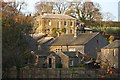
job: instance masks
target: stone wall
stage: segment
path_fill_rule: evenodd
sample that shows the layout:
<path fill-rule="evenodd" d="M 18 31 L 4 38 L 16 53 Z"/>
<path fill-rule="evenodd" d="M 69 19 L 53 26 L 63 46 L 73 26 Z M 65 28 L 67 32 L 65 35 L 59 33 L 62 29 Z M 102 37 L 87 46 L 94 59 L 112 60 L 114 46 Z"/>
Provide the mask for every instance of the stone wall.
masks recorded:
<path fill-rule="evenodd" d="M 93 69 L 89 69 L 89 70 L 82 68 L 74 68 L 64 69 L 60 68 L 54 69 L 49 69 L 35 68 L 22 68 L 20 71 L 20 78 L 97 78 L 103 76 L 101 75 L 108 77 L 109 77 L 109 76 L 105 74 L 103 70 L 101 70 L 95 69 L 97 70 Z M 9 72 L 11 73 L 8 73 L 10 79 L 11 78 L 16 78 L 16 71 L 17 70 L 13 69 Z M 116 77 L 115 75 L 114 77 Z"/>

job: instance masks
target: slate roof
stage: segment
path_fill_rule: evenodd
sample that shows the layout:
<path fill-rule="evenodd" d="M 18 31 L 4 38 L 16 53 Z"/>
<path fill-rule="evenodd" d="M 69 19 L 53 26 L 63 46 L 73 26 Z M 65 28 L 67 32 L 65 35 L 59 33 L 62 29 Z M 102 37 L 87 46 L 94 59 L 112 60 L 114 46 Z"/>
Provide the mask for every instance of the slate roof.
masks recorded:
<path fill-rule="evenodd" d="M 108 45 L 104 47 L 104 49 L 107 48 L 116 48 L 120 47 L 120 40 L 116 40 L 110 44 L 108 44 Z"/>
<path fill-rule="evenodd" d="M 60 58 L 56 53 L 52 51 L 53 52 L 49 52 L 49 56 L 54 56 L 58 58 Z"/>
<path fill-rule="evenodd" d="M 28 44 L 28 47 L 33 51 L 36 53 L 40 52 L 38 50 L 37 41 L 33 38 L 30 36 L 26 35 L 26 40 Z"/>
<path fill-rule="evenodd" d="M 63 53 L 71 58 L 73 58 L 77 57 L 76 54 L 78 52 L 71 51 L 73 52 L 63 52 Z M 79 57 L 81 54 L 78 54 Z"/>
<path fill-rule="evenodd" d="M 38 34 L 34 34 L 33 37 L 35 40 L 38 40 L 48 35 L 40 33 Z"/>
<path fill-rule="evenodd" d="M 66 34 L 62 35 L 59 37 L 58 37 L 53 41 L 46 44 L 46 45 L 53 46 L 59 46 L 70 45 L 68 46 L 73 45 L 84 45 L 85 44 L 97 35 L 100 33 L 81 33 L 76 37 L 74 37 L 74 34 Z"/>
<path fill-rule="evenodd" d="M 26 36 L 26 40 L 28 44 L 28 46 L 32 52 L 33 51 L 35 54 L 39 54 L 41 56 L 46 56 L 49 54 L 46 49 L 45 51 L 44 49 L 40 44 L 41 49 L 40 47 L 40 50 L 38 50 L 38 45 L 39 45 L 37 41 L 37 39 L 36 41 L 33 37 L 26 35 L 25 38 Z"/>
<path fill-rule="evenodd" d="M 52 37 L 45 37 L 43 38 L 39 40 L 38 39 L 38 43 L 43 44 L 48 42 L 52 40 L 54 38 Z"/>
<path fill-rule="evenodd" d="M 45 14 L 43 15 L 35 18 L 42 18 L 42 19 L 46 18 L 50 18 L 63 19 L 76 19 L 68 15 L 60 14 Z"/>

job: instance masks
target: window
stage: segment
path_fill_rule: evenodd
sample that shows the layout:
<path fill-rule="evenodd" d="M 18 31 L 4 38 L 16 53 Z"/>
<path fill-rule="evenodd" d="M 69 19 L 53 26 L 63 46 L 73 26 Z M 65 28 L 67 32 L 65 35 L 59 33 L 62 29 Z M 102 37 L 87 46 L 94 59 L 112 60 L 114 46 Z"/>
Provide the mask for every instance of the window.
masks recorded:
<path fill-rule="evenodd" d="M 52 21 L 50 20 L 48 22 L 50 27 L 52 25 Z"/>
<path fill-rule="evenodd" d="M 70 60 L 70 66 L 73 66 L 73 60 Z"/>
<path fill-rule="evenodd" d="M 61 50 L 63 49 L 59 48 L 55 50 L 57 51 L 55 52 L 58 52 L 63 51 Z"/>
<path fill-rule="evenodd" d="M 44 24 L 46 24 L 46 20 L 44 20 Z"/>
<path fill-rule="evenodd" d="M 67 22 L 65 20 L 64 22 L 64 26 L 67 26 Z"/>
<path fill-rule="evenodd" d="M 76 51 L 75 48 L 69 48 L 69 51 Z"/>
<path fill-rule="evenodd" d="M 66 30 L 66 34 L 68 34 L 68 30 Z"/>
<path fill-rule="evenodd" d="M 99 43 L 98 39 L 97 41 L 97 45 Z"/>
<path fill-rule="evenodd" d="M 42 49 L 41 48 L 40 44 L 39 46 L 38 44 L 38 50 Z"/>
<path fill-rule="evenodd" d="M 74 27 L 72 26 L 74 26 L 74 22 L 71 21 L 70 24 L 70 26 Z"/>
<path fill-rule="evenodd" d="M 61 27 L 61 21 L 58 21 L 58 29 L 62 28 Z"/>
<path fill-rule="evenodd" d="M 40 23 L 39 20 L 38 22 L 37 20 L 36 23 L 39 27 Z"/>
<path fill-rule="evenodd" d="M 113 56 L 116 56 L 116 50 L 114 48 L 113 52 Z"/>

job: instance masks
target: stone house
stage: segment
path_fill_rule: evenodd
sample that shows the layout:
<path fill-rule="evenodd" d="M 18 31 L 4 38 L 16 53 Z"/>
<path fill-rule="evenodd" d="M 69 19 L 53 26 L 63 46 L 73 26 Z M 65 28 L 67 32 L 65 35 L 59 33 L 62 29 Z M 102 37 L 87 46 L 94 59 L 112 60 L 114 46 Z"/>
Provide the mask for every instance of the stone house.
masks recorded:
<path fill-rule="evenodd" d="M 120 40 L 115 40 L 115 41 L 110 44 L 109 44 L 103 48 L 101 49 L 100 58 L 99 56 L 101 63 L 101 67 L 105 67 L 103 68 L 110 66 L 111 67 L 118 68 L 118 64 L 120 64 L 117 62 L 120 62 L 118 59 L 119 55 L 120 51 L 119 53 L 120 47 Z"/>
<path fill-rule="evenodd" d="M 58 37 L 52 41 L 49 42 L 44 44 L 44 45 L 49 46 L 50 50 L 51 51 L 55 52 L 61 59 L 62 67 L 65 68 L 69 68 L 70 66 L 70 64 L 75 64 L 73 65 L 74 67 L 79 65 L 80 63 L 80 60 L 77 59 L 81 59 L 81 56 L 78 57 L 80 58 L 77 58 L 75 57 L 76 53 L 83 54 L 84 54 L 91 57 L 92 58 L 96 58 L 97 54 L 97 52 L 101 50 L 101 48 L 102 48 L 108 44 L 108 41 L 99 33 L 81 33 L 77 35 L 73 34 L 64 34 Z M 79 62 L 77 62 L 78 60 Z M 73 57 L 75 58 L 72 58 Z M 72 59 L 74 60 L 71 60 Z"/>
<path fill-rule="evenodd" d="M 38 27 L 37 28 L 36 32 L 39 33 L 53 34 L 52 33 L 52 31 L 55 30 L 59 31 L 59 34 L 62 34 L 62 32 L 67 33 L 65 34 L 74 33 L 74 30 L 76 26 L 76 19 L 70 16 L 63 14 L 52 14 L 44 13 L 43 15 L 36 17 L 35 18 L 34 22 L 34 26 Z"/>
<path fill-rule="evenodd" d="M 61 68 L 61 58 L 53 52 L 50 52 L 48 56 L 47 57 L 47 68 Z"/>
<path fill-rule="evenodd" d="M 46 35 L 42 34 L 35 34 L 33 35 L 28 35 L 30 36 L 27 35 L 25 36 L 28 44 L 28 46 L 30 49 L 31 50 L 30 53 L 31 54 L 35 57 L 34 62 L 33 64 L 37 67 L 42 68 L 47 68 L 48 67 L 47 64 L 47 57 L 48 57 L 50 53 L 49 54 L 49 50 L 46 46 L 42 45 L 43 43 L 51 40 L 53 38 L 51 37 L 47 37 Z"/>
<path fill-rule="evenodd" d="M 47 57 L 47 67 L 50 68 L 66 68 L 75 67 L 79 67 L 79 65 L 81 62 L 81 58 L 82 58 L 81 54 L 79 54 L 76 52 L 56 52 L 58 53 L 53 52 L 48 56 Z"/>

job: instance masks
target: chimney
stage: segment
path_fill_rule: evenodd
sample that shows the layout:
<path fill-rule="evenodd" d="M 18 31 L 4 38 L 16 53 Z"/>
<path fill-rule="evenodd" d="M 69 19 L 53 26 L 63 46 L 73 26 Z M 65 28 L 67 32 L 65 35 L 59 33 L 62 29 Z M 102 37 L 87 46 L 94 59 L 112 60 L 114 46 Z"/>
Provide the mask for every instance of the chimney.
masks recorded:
<path fill-rule="evenodd" d="M 77 27 L 75 27 L 74 37 L 76 38 L 77 36 Z"/>

